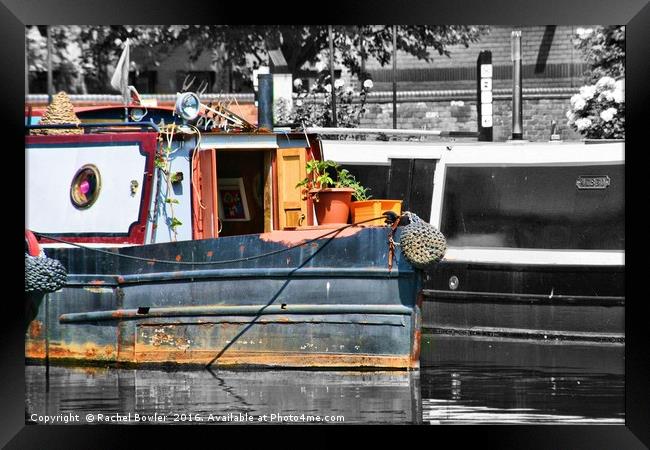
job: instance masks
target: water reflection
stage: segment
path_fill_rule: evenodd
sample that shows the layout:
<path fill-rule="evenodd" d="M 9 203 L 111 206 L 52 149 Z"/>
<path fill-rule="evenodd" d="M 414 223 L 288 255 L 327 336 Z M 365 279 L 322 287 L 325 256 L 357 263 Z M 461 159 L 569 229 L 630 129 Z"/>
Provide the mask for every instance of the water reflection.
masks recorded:
<path fill-rule="evenodd" d="M 204 423 L 222 421 L 237 422 L 247 414 L 257 422 L 259 417 L 266 415 L 270 423 L 289 422 L 302 423 L 301 416 L 305 415 L 304 421 L 316 421 L 315 416 L 329 416 L 331 421 L 347 423 L 416 423 L 420 421 L 419 372 L 269 371 L 225 371 L 211 372 L 206 370 L 174 371 L 50 367 L 49 391 L 46 390 L 45 368 L 41 366 L 26 366 L 27 401 L 26 416 L 78 413 L 83 424 L 87 414 L 126 414 L 130 412 L 142 415 L 162 414 L 167 416 L 166 423 L 196 423 L 195 414 L 205 419 Z M 174 421 L 176 414 L 186 414 L 185 422 Z M 330 416 L 343 416 L 336 419 Z"/>
<path fill-rule="evenodd" d="M 423 349 L 421 357 L 421 386 L 423 422 L 435 424 L 497 424 L 520 423 L 574 424 L 579 423 L 624 424 L 624 346 L 619 344 L 590 344 L 554 341 L 536 342 L 507 339 L 429 335 L 423 337 Z"/>
<path fill-rule="evenodd" d="M 424 336 L 420 372 L 363 372 L 279 370 L 261 371 L 177 371 L 50 367 L 48 384 L 43 366 L 26 366 L 26 421 L 36 415 L 78 414 L 80 423 L 85 423 L 86 414 L 116 414 L 165 415 L 164 423 L 195 424 L 197 415 L 203 419 L 200 423 L 234 422 L 275 415 L 269 423 L 314 421 L 315 416 L 342 416 L 344 423 L 496 424 L 505 423 L 624 423 L 624 405 L 623 346 L 571 344 L 555 342 L 535 343 L 504 340 L 435 336 Z"/>

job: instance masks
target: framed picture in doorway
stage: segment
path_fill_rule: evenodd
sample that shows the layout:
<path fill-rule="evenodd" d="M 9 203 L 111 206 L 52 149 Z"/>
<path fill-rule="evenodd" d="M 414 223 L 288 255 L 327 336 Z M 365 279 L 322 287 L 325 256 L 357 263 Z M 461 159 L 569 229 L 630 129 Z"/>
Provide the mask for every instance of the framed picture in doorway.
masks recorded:
<path fill-rule="evenodd" d="M 243 180 L 243 178 L 230 178 L 218 179 L 218 207 L 220 220 L 225 221 L 249 221 L 250 217 Z"/>

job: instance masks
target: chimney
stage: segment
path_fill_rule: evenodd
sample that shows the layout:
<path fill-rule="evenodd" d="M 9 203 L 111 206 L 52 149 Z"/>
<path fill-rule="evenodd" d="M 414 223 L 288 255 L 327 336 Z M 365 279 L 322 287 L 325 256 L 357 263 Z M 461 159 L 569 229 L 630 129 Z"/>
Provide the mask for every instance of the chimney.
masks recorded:
<path fill-rule="evenodd" d="M 258 127 L 273 130 L 273 74 L 259 74 L 258 77 L 259 88 L 258 105 Z"/>

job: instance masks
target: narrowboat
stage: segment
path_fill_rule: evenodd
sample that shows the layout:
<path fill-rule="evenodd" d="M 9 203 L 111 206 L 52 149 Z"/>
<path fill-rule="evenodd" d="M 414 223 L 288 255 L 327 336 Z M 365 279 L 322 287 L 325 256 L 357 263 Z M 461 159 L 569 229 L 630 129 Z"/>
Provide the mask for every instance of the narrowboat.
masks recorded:
<path fill-rule="evenodd" d="M 419 367 L 421 271 L 414 268 L 390 242 L 399 240 L 403 227 L 363 224 L 316 225 L 310 204 L 295 185 L 306 176 L 305 161 L 322 157 L 319 139 L 303 132 L 274 132 L 251 124 L 224 108 L 211 108 L 216 114 L 201 124 L 194 121 L 201 106 L 196 94 L 184 93 L 173 115 L 160 109 L 155 122 L 141 116 L 133 119 L 127 106 L 123 123 L 26 124 L 26 228 L 36 235 L 48 258 L 59 261 L 68 272 L 64 286 L 35 300 L 33 293 L 25 298 L 31 307 L 26 326 L 26 357 L 29 362 L 130 366 L 153 365 L 175 366 L 411 369 Z M 38 134 L 44 129 L 72 130 L 76 133 Z"/>
<path fill-rule="evenodd" d="M 377 197 L 403 200 L 403 206 L 438 227 L 447 239 L 447 251 L 443 260 L 424 274 L 423 331 L 447 335 L 495 336 L 504 338 L 624 343 L 625 210 L 624 205 L 625 166 L 624 141 L 545 142 L 512 141 L 499 143 L 456 140 L 420 141 L 327 140 L 322 142 L 324 157 L 337 161 L 352 172 Z M 418 130 L 407 132 L 417 137 Z"/>

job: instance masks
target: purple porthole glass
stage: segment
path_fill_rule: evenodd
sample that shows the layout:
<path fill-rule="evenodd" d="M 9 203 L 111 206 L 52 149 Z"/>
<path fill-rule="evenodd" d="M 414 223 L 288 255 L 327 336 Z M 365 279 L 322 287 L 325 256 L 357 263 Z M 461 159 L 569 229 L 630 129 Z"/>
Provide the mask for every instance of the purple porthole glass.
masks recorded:
<path fill-rule="evenodd" d="M 88 164 L 84 166 L 77 171 L 72 180 L 70 191 L 70 197 L 74 206 L 79 209 L 86 209 L 93 205 L 97 199 L 99 195 L 101 187 L 101 179 L 98 169 L 93 165 Z"/>

